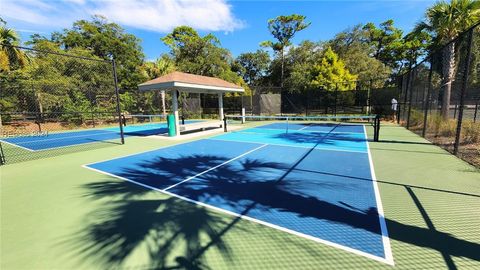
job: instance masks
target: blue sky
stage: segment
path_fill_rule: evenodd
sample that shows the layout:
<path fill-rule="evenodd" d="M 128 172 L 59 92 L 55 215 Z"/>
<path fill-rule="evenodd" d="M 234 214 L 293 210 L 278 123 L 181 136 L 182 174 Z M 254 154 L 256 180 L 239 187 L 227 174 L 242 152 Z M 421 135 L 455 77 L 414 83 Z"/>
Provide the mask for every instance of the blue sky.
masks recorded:
<path fill-rule="evenodd" d="M 24 42 L 34 31 L 49 36 L 49 33 L 71 26 L 72 22 L 79 19 L 87 19 L 94 14 L 102 14 L 112 21 L 120 24 L 129 32 L 142 39 L 142 46 L 147 59 L 154 59 L 168 50 L 159 39 L 177 25 L 187 24 L 197 29 L 202 34 L 212 32 L 220 39 L 222 46 L 230 50 L 235 57 L 242 52 L 254 51 L 259 48 L 259 42 L 272 38 L 267 28 L 267 20 L 276 16 L 296 13 L 307 16 L 307 20 L 312 23 L 310 27 L 299 33 L 293 40 L 294 44 L 306 39 L 317 41 L 329 39 L 342 30 L 360 23 L 373 22 L 377 24 L 388 19 L 394 19 L 396 26 L 407 32 L 422 18 L 426 8 L 432 5 L 434 1 L 421 0 L 399 1 L 390 0 L 364 1 L 271 1 L 238 0 L 234 1 L 214 0 L 105 0 L 98 1 L 83 0 L 2 0 L 0 7 L 0 16 L 8 22 L 8 26 L 19 31 Z"/>

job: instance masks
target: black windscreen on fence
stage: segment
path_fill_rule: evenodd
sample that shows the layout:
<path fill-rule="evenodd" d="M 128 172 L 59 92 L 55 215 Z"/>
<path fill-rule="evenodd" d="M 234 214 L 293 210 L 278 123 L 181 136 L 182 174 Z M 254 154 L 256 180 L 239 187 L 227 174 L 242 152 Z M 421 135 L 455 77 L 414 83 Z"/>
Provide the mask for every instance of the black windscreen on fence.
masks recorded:
<path fill-rule="evenodd" d="M 255 89 L 255 94 L 254 98 L 260 102 L 254 103 L 254 114 L 288 114 L 311 115 L 374 114 L 378 114 L 389 119 L 392 116 L 391 103 L 392 98 L 398 98 L 399 92 L 396 82 L 392 82 L 388 79 L 376 79 L 378 80 L 356 81 L 337 83 L 335 88 L 306 89 L 302 91 L 282 91 L 279 87 L 275 88 L 261 88 Z"/>

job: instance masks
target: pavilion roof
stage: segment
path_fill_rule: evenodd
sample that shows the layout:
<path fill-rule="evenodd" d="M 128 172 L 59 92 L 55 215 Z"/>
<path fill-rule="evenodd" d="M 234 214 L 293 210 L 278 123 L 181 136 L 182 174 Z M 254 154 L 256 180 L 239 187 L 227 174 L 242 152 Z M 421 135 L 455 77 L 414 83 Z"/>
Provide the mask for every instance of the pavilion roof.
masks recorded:
<path fill-rule="evenodd" d="M 139 89 L 143 91 L 154 90 L 178 90 L 187 92 L 204 93 L 213 93 L 236 92 L 245 92 L 242 87 L 218 78 L 198 75 L 175 71 L 165 75 L 143 83 L 139 85 Z"/>

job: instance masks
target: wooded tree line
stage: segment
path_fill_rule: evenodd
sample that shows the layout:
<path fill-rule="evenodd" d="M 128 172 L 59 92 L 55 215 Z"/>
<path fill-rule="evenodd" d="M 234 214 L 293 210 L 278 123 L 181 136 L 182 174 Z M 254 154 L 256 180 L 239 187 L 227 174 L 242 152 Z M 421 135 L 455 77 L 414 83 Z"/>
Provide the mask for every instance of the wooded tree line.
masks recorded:
<path fill-rule="evenodd" d="M 175 70 L 202 75 L 218 77 L 245 87 L 248 96 L 261 87 L 291 92 L 315 91 L 319 89 L 330 90 L 353 90 L 356 85 L 355 81 L 375 80 L 376 87 L 404 72 L 429 53 L 445 44 L 479 20 L 479 0 L 453 0 L 449 2 L 438 2 L 428 9 L 423 20 L 408 34 L 395 26 L 394 20 L 388 20 L 377 25 L 373 23 L 356 25 L 339 33 L 333 39 L 324 41 L 305 40 L 296 45 L 291 42 L 298 31 L 307 31 L 311 24 L 305 16 L 296 14 L 275 17 L 265 23 L 273 38 L 261 43 L 256 51 L 243 53 L 234 58 L 227 48 L 222 47 L 220 40 L 213 34 L 200 35 L 194 28 L 180 25 L 159 40 L 171 49 L 154 61 L 146 61 L 139 38 L 126 32 L 123 28 L 101 16 L 94 16 L 91 20 L 78 20 L 70 28 L 44 36 L 35 33 L 25 45 L 34 49 L 78 55 L 94 59 L 110 61 L 115 58 L 123 111 L 135 112 L 141 111 L 155 112 L 160 97 L 154 93 L 138 93 L 137 84 Z M 0 65 L 2 96 L 0 103 L 1 111 L 26 110 L 35 103 L 36 109 L 63 111 L 83 111 L 93 107 L 99 110 L 112 110 L 113 82 L 110 62 L 90 61 L 77 58 L 66 59 L 52 54 L 34 53 L 7 45 L 21 45 L 18 35 L 2 19 L 0 29 Z M 456 48 L 451 46 L 446 48 L 442 60 L 443 65 L 442 80 L 445 93 L 451 91 L 449 87 L 456 64 Z"/>

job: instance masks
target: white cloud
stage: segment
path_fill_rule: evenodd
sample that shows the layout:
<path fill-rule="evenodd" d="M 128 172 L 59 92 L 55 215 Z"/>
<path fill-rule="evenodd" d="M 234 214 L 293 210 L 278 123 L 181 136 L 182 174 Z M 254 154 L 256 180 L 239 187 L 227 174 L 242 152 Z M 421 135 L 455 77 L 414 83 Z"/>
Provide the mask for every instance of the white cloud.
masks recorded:
<path fill-rule="evenodd" d="M 40 0 L 3 0 L 0 9 L 0 15 L 6 18 L 38 25 L 52 26 L 61 28 L 70 26 L 73 21 L 80 19 L 85 19 L 95 14 L 103 15 L 112 21 L 123 25 L 158 32 L 167 32 L 179 25 L 188 25 L 200 30 L 230 32 L 243 27 L 244 23 L 235 17 L 229 4 L 224 0 L 103 0 L 99 1 L 85 0 L 66 0 L 62 1 Z"/>
<path fill-rule="evenodd" d="M 16 32 L 25 33 L 29 33 L 44 34 L 48 34 L 45 32 L 40 31 L 29 29 L 16 29 L 15 28 Z"/>

